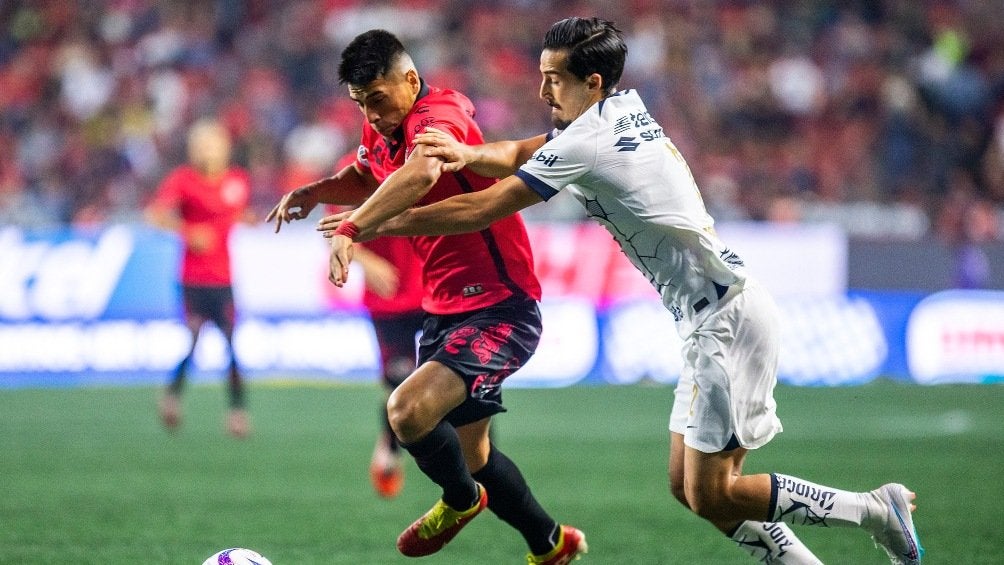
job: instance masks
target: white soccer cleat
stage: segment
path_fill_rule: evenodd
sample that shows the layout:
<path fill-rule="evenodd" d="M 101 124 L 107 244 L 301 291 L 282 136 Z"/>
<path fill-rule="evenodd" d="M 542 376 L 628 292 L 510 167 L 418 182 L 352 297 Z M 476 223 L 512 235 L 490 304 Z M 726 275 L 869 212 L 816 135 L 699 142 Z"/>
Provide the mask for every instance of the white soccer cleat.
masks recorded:
<path fill-rule="evenodd" d="M 890 483 L 870 492 L 887 507 L 887 514 L 884 519 L 879 518 L 873 526 L 872 537 L 876 544 L 884 549 L 894 565 L 919 565 L 924 552 L 912 520 L 912 511 L 915 507 L 911 502 L 916 496 L 901 484 Z"/>

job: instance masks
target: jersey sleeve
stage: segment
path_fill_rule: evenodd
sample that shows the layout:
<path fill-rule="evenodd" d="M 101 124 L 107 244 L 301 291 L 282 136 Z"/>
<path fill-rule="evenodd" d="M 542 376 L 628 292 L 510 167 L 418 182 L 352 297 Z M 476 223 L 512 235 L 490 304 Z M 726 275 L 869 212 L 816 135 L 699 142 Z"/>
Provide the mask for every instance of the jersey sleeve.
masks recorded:
<path fill-rule="evenodd" d="M 444 94 L 431 100 L 420 99 L 411 113 L 406 119 L 403 126 L 407 151 L 409 155 L 414 148 L 414 137 L 424 131 L 426 127 L 433 127 L 449 134 L 460 142 L 471 144 L 483 143 L 481 134 L 473 120 L 474 111 L 473 106 L 467 99 L 455 94 L 449 95 Z"/>
<path fill-rule="evenodd" d="M 575 183 L 592 167 L 596 159 L 596 152 L 594 143 L 582 136 L 569 135 L 568 131 L 559 136 L 551 133 L 547 142 L 524 164 L 514 174 L 545 200 L 548 200 L 569 184 Z"/>
<path fill-rule="evenodd" d="M 181 173 L 178 169 L 168 175 L 161 183 L 157 189 L 149 205 L 151 208 L 159 210 L 176 210 L 181 204 L 183 197 L 183 184 L 181 181 Z"/>
<path fill-rule="evenodd" d="M 358 170 L 365 172 L 372 172 L 369 160 L 370 156 L 369 154 L 367 133 L 365 129 L 359 145 L 354 156 L 354 161 Z"/>

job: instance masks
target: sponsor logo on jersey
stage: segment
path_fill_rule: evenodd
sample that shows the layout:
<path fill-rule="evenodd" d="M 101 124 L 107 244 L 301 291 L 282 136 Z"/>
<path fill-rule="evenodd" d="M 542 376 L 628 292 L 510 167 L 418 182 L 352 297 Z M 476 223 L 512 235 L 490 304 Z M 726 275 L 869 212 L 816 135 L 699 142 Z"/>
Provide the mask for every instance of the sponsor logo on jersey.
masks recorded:
<path fill-rule="evenodd" d="M 485 292 L 483 285 L 479 284 L 473 284 L 471 285 L 467 285 L 462 288 L 462 293 L 464 297 L 468 297 L 477 295 L 481 294 Z"/>
<path fill-rule="evenodd" d="M 556 154 L 550 154 L 538 151 L 531 157 L 531 161 L 539 162 L 543 164 L 548 167 L 550 167 L 554 165 L 556 161 L 561 158 Z"/>
<path fill-rule="evenodd" d="M 735 268 L 744 266 L 744 263 L 740 256 L 728 248 L 726 248 L 719 253 L 721 259 L 731 268 Z"/>
<path fill-rule="evenodd" d="M 630 151 L 634 151 L 640 146 L 640 142 L 633 141 L 637 138 L 633 136 L 621 136 L 618 140 L 614 145 L 616 147 L 620 147 L 619 152 Z"/>
<path fill-rule="evenodd" d="M 434 124 L 438 121 L 435 117 L 424 117 L 414 126 L 413 130 L 415 135 L 424 132 L 425 128 Z"/>

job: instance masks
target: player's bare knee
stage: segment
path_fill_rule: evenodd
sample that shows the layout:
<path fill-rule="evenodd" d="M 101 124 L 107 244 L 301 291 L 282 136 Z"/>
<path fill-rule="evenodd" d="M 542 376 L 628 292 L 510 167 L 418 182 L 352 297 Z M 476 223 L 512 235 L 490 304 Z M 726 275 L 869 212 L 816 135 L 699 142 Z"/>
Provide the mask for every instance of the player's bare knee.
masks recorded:
<path fill-rule="evenodd" d="M 429 426 L 423 421 L 422 412 L 413 400 L 395 390 L 387 400 L 387 413 L 388 421 L 393 431 L 400 441 L 404 443 L 411 443 L 420 439 L 429 430 Z"/>

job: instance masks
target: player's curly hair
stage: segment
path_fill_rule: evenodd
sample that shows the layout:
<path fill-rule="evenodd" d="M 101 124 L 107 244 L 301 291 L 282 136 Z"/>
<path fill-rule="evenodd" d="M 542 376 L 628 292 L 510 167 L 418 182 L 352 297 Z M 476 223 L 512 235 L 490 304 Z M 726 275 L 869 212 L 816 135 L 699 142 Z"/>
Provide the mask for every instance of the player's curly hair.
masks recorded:
<path fill-rule="evenodd" d="M 553 50 L 568 49 L 568 71 L 581 80 L 594 73 L 601 75 L 606 93 L 612 94 L 621 78 L 627 54 L 627 48 L 620 30 L 611 22 L 597 18 L 570 17 L 554 23 L 544 37 L 543 48 Z"/>
<path fill-rule="evenodd" d="M 340 83 L 361 86 L 370 83 L 378 78 L 383 76 L 392 69 L 402 55 L 406 54 L 404 46 L 394 34 L 382 29 L 375 29 L 363 33 L 354 38 L 345 48 L 342 52 L 338 70 Z"/>

